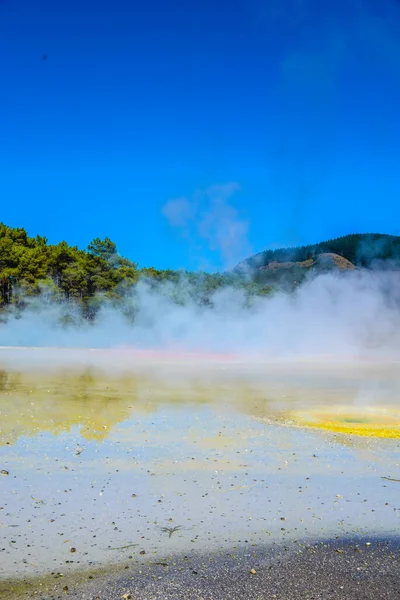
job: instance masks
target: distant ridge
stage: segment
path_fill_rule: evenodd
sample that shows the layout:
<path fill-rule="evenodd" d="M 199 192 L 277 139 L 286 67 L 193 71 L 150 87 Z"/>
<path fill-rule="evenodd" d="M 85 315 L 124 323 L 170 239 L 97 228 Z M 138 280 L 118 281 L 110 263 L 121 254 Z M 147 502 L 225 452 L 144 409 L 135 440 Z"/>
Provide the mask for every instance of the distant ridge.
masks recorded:
<path fill-rule="evenodd" d="M 376 233 L 351 234 L 322 242 L 298 247 L 267 250 L 252 256 L 238 264 L 234 271 L 238 276 L 245 275 L 259 285 L 268 285 L 272 287 L 282 287 L 290 290 L 295 288 L 304 280 L 308 273 L 316 274 L 334 270 L 338 271 L 351 270 L 358 268 L 370 268 L 374 266 L 382 266 L 387 261 L 400 264 L 400 236 Z"/>
<path fill-rule="evenodd" d="M 262 269 L 273 263 L 298 263 L 309 261 L 315 262 L 319 254 L 334 254 L 345 259 L 356 266 L 370 267 L 374 261 L 395 260 L 400 260 L 400 236 L 377 233 L 368 233 L 366 234 L 351 234 L 318 243 L 298 247 L 284 248 L 273 250 L 266 250 L 250 257 L 238 265 L 250 267 L 254 269 Z"/>

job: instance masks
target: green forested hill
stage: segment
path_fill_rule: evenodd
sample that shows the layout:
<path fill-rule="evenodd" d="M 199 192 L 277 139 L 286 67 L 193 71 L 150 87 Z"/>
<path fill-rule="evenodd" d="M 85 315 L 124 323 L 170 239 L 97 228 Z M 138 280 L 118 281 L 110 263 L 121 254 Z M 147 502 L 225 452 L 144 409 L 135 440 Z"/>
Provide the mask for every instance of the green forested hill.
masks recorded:
<path fill-rule="evenodd" d="M 254 268 L 262 268 L 272 262 L 302 262 L 310 259 L 314 259 L 317 255 L 324 253 L 334 253 L 345 258 L 357 266 L 370 267 L 373 261 L 392 259 L 396 260 L 400 259 L 400 236 L 396 236 L 376 233 L 368 234 L 351 234 L 315 244 L 292 248 L 285 248 L 273 250 L 267 250 L 253 256 L 242 263 Z"/>

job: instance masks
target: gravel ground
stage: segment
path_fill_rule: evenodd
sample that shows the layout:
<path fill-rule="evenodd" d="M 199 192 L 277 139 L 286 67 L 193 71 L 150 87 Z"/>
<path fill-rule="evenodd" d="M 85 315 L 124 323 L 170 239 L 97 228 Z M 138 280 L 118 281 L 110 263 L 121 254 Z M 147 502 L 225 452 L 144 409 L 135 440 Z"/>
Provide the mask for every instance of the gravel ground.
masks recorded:
<path fill-rule="evenodd" d="M 56 575 L 39 582 L 22 583 L 17 586 L 3 585 L 0 589 L 3 597 L 9 600 L 27 598 L 78 600 L 237 600 L 241 599 L 262 600 L 270 599 L 283 600 L 372 599 L 400 599 L 400 538 L 385 540 L 366 537 L 344 541 L 340 540 L 311 543 L 293 543 L 289 546 L 274 545 L 241 549 L 228 554 L 192 554 L 185 556 L 168 556 L 154 563 L 142 556 L 143 562 L 109 571 L 88 573 L 62 578 Z"/>

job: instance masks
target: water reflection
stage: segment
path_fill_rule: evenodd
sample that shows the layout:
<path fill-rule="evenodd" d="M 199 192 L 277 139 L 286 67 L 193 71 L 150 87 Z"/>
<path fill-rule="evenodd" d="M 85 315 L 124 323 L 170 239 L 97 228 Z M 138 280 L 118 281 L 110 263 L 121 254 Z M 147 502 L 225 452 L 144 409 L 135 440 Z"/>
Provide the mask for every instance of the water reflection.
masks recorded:
<path fill-rule="evenodd" d="M 282 424 L 315 427 L 340 433 L 400 437 L 400 407 L 395 401 L 399 396 L 399 382 L 393 378 L 366 380 L 346 375 L 331 377 L 306 377 L 290 373 L 253 373 L 234 376 L 231 372 L 182 374 L 171 377 L 159 377 L 154 373 L 110 373 L 91 366 L 81 370 L 64 368 L 50 373 L 28 371 L 24 372 L 0 370 L 0 412 L 1 424 L 0 445 L 13 445 L 21 436 L 30 437 L 46 431 L 56 436 L 77 426 L 82 437 L 86 440 L 104 441 L 116 425 L 140 415 L 156 413 L 162 406 L 181 407 L 186 405 L 223 407 L 255 418 Z"/>

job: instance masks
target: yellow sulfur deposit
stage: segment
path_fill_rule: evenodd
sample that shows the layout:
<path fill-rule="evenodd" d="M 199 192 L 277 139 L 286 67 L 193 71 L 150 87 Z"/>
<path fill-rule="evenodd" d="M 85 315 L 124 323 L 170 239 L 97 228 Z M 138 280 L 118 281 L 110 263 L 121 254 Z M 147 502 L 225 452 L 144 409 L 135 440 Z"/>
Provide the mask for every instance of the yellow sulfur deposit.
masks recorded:
<path fill-rule="evenodd" d="M 291 412 L 290 419 L 299 426 L 316 428 L 328 431 L 363 436 L 386 438 L 400 438 L 400 412 L 397 407 L 373 408 L 366 407 L 357 409 L 346 406 L 342 407 L 338 406 L 333 409 L 316 409 L 305 412 Z"/>

